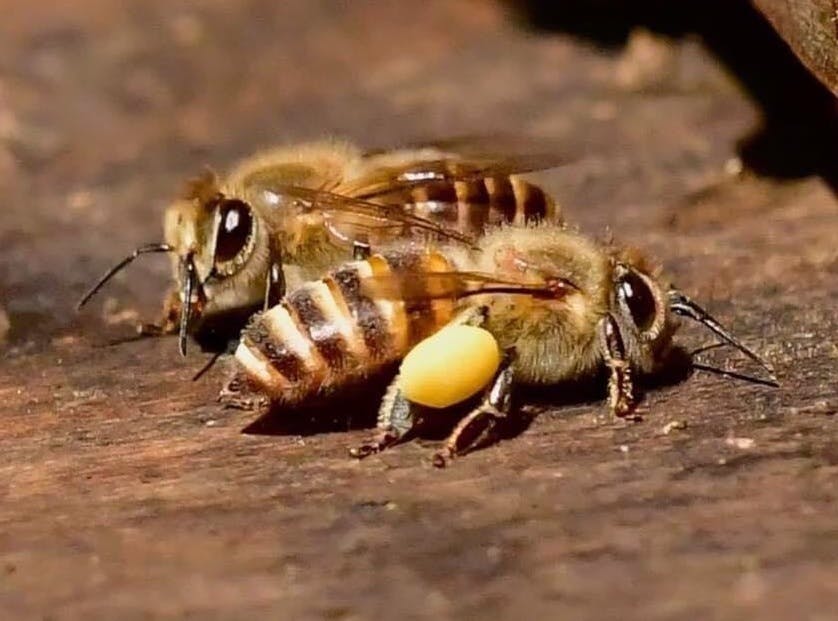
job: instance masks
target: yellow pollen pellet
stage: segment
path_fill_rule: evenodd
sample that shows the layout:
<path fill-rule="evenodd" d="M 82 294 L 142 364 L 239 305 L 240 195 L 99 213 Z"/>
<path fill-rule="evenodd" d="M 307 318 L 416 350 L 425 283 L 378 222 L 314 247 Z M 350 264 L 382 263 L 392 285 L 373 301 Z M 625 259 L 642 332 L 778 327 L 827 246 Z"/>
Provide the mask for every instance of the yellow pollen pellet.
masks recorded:
<path fill-rule="evenodd" d="M 501 360 L 500 352 L 495 338 L 486 329 L 465 325 L 458 325 L 444 328 L 416 345 L 406 356 L 401 364 L 399 386 L 406 399 L 418 404 L 435 408 L 445 408 L 463 401 L 486 387 L 495 375 Z"/>

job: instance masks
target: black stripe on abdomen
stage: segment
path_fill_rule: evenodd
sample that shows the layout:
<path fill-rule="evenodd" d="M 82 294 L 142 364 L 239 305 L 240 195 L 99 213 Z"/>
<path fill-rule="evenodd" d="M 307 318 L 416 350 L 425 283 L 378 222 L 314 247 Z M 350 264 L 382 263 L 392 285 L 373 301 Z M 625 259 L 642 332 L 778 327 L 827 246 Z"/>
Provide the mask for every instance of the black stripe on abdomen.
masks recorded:
<path fill-rule="evenodd" d="M 526 190 L 523 208 L 525 222 L 529 222 L 543 220 L 547 215 L 547 197 L 541 188 L 535 185 L 529 183 L 525 183 Z"/>
<path fill-rule="evenodd" d="M 484 178 L 483 182 L 486 188 L 489 198 L 489 203 L 492 213 L 490 214 L 492 224 L 509 223 L 514 221 L 517 209 L 516 197 L 511 183 L 509 177 L 505 176 Z"/>
<path fill-rule="evenodd" d="M 331 277 L 338 288 L 357 325 L 360 329 L 365 345 L 372 356 L 377 359 L 384 358 L 389 348 L 389 327 L 379 308 L 372 299 L 362 293 L 360 278 L 356 267 L 348 266 L 335 272 Z"/>
<path fill-rule="evenodd" d="M 304 361 L 295 353 L 287 348 L 286 344 L 272 334 L 261 315 L 257 315 L 252 321 L 244 333 L 244 337 L 252 347 L 262 354 L 277 371 L 291 383 L 297 383 L 305 376 L 306 370 Z"/>
<path fill-rule="evenodd" d="M 323 358 L 330 370 L 338 371 L 350 366 L 350 362 L 355 361 L 343 336 L 331 322 L 329 322 L 306 286 L 291 293 L 287 298 L 287 305 L 298 326 L 309 338 Z"/>

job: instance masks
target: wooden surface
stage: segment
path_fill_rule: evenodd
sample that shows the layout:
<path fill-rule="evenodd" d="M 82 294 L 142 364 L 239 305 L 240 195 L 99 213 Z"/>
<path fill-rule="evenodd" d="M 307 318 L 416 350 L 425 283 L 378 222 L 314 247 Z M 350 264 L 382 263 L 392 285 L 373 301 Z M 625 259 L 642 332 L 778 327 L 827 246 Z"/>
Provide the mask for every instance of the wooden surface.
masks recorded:
<path fill-rule="evenodd" d="M 754 0 L 755 5 L 761 10 L 806 66 L 838 97 L 838 2 L 834 0 Z"/>
<path fill-rule="evenodd" d="M 49 3 L 0 1 L 0 196 L 0 295 L 11 324 L 3 346 L 0 376 L 0 617 L 11 619 L 447 619 L 835 619 L 838 594 L 836 391 L 838 266 L 836 200 L 820 178 L 779 179 L 737 175 L 736 145 L 761 115 L 724 69 L 692 38 L 672 40 L 637 31 L 626 46 L 603 50 L 577 37 L 521 30 L 498 5 L 486 2 L 356 3 L 55 0 Z M 346 446 L 365 438 L 364 430 L 309 433 L 242 434 L 249 417 L 219 408 L 214 400 L 225 370 L 189 381 L 206 357 L 195 350 L 182 361 L 171 338 L 130 342 L 131 323 L 156 313 L 169 275 L 164 260 L 148 258 L 120 277 L 97 304 L 78 318 L 71 308 L 88 283 L 135 245 L 159 239 L 161 210 L 185 178 L 207 163 L 222 167 L 259 146 L 338 133 L 377 147 L 411 139 L 516 130 L 557 141 L 575 161 L 539 177 L 583 228 L 648 248 L 660 256 L 681 287 L 701 300 L 776 366 L 782 387 L 774 389 L 702 371 L 648 392 L 641 424 L 610 422 L 598 400 L 556 407 L 548 400 L 527 406 L 536 417 L 520 435 L 438 471 L 428 465 L 431 447 L 418 441 L 358 464 L 346 458 Z M 729 349 L 701 353 L 700 362 L 740 373 L 757 372 Z M 680 338 L 688 349 L 710 342 L 707 335 L 689 327 Z"/>

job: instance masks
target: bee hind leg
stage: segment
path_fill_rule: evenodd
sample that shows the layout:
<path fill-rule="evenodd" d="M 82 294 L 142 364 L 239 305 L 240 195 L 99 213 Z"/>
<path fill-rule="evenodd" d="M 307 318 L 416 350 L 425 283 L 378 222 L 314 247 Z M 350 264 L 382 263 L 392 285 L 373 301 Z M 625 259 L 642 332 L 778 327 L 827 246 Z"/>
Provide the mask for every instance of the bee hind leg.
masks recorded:
<path fill-rule="evenodd" d="M 378 433 L 372 440 L 357 447 L 351 448 L 349 452 L 352 457 L 361 459 L 380 452 L 391 446 L 404 442 L 409 438 L 415 422 L 414 407 L 404 396 L 399 386 L 399 377 L 397 376 L 388 387 L 379 410 L 378 419 Z"/>
<path fill-rule="evenodd" d="M 514 350 L 508 350 L 492 382 L 485 392 L 481 403 L 460 420 L 446 441 L 443 448 L 435 453 L 432 462 L 435 467 L 443 468 L 455 457 L 489 445 L 496 441 L 500 424 L 513 414 L 513 386 L 514 374 L 513 370 Z"/>
<path fill-rule="evenodd" d="M 389 386 L 382 401 L 378 416 L 378 435 L 371 441 L 350 449 L 350 455 L 359 459 L 382 451 L 387 448 L 405 441 L 410 437 L 416 423 L 417 407 L 405 398 L 399 387 L 399 376 L 397 376 Z M 471 325 L 478 326 L 484 324 L 488 313 L 488 307 L 480 305 L 469 307 L 452 319 L 449 325 Z"/>

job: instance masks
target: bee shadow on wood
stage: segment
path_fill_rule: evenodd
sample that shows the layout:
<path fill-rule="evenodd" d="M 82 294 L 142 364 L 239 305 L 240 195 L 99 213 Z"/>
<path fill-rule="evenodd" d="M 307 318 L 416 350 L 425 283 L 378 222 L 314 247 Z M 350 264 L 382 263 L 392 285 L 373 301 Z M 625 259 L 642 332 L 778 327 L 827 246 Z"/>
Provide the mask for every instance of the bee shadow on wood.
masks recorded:
<path fill-rule="evenodd" d="M 378 410 L 388 384 L 394 375 L 388 374 L 376 378 L 363 385 L 348 388 L 303 407 L 291 408 L 270 408 L 242 430 L 244 434 L 283 436 L 291 435 L 304 437 L 324 433 L 332 433 L 375 428 Z M 478 405 L 483 396 L 479 393 L 472 398 L 460 404 L 440 410 L 414 405 L 416 421 L 415 430 L 410 435 L 420 440 L 437 441 L 445 439 L 459 420 Z M 498 438 L 505 439 L 517 436 L 528 428 L 535 416 L 519 409 L 517 414 L 504 420 L 498 428 Z"/>
<path fill-rule="evenodd" d="M 395 369 L 372 378 L 360 385 L 349 387 L 305 406 L 290 408 L 269 407 L 241 431 L 245 434 L 281 436 L 291 435 L 304 437 L 324 433 L 331 433 L 374 428 L 377 422 L 378 411 L 388 384 L 394 376 Z M 415 427 L 410 436 L 420 440 L 437 441 L 446 438 L 459 420 L 480 403 L 483 397 L 481 392 L 474 397 L 454 406 L 438 410 L 414 404 Z M 500 440 L 517 436 L 528 428 L 535 416 L 518 408 L 516 415 L 503 420 L 497 430 Z"/>
<path fill-rule="evenodd" d="M 395 371 L 378 375 L 364 383 L 323 398 L 318 402 L 297 408 L 269 409 L 242 430 L 244 434 L 282 436 L 307 436 L 373 428 L 376 424 L 378 409 L 387 386 Z M 589 404 L 602 404 L 606 394 L 606 376 L 602 374 L 593 378 L 551 387 L 523 387 L 518 389 L 515 396 L 515 415 L 504 419 L 497 428 L 498 439 L 511 439 L 525 432 L 539 414 L 520 406 L 535 405 L 552 409 Z M 730 372 L 697 362 L 693 357 L 707 348 L 692 352 L 674 345 L 655 374 L 641 379 L 638 393 L 641 400 L 646 391 L 678 385 L 684 382 L 696 371 L 709 372 L 741 381 L 767 383 L 758 378 L 743 374 Z M 443 410 L 417 407 L 416 437 L 421 440 L 444 440 L 456 423 L 481 401 L 482 393 L 463 403 Z"/>
<path fill-rule="evenodd" d="M 553 386 L 537 387 L 528 387 L 520 391 L 519 397 L 522 402 L 552 409 L 590 404 L 603 404 L 607 394 L 607 372 L 603 370 L 600 374 L 590 378 Z M 646 392 L 661 388 L 674 386 L 685 382 L 698 367 L 693 359 L 693 354 L 680 346 L 674 345 L 662 360 L 659 370 L 651 376 L 637 378 L 636 395 L 641 402 Z"/>
<path fill-rule="evenodd" d="M 308 436 L 324 433 L 330 433 L 373 428 L 376 423 L 378 409 L 388 383 L 393 377 L 393 372 L 381 374 L 359 385 L 346 388 L 335 394 L 326 396 L 315 402 L 298 407 L 288 408 L 268 407 L 261 415 L 242 430 L 244 434 L 281 436 L 285 435 Z"/>

